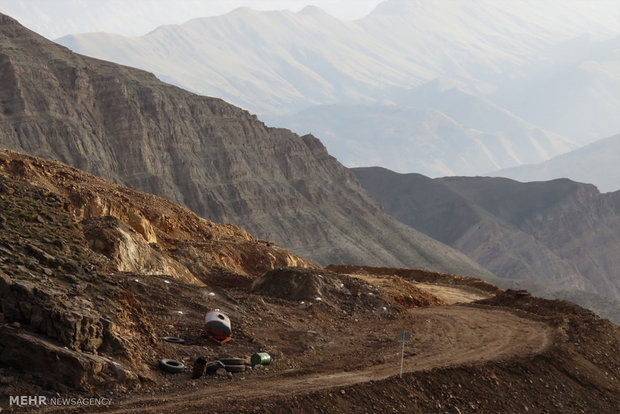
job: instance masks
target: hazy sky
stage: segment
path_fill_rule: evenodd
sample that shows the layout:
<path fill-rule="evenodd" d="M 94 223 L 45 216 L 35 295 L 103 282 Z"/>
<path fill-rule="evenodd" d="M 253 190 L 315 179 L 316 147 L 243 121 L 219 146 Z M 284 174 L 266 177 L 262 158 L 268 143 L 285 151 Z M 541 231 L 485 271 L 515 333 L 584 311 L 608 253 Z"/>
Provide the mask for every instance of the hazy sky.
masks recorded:
<path fill-rule="evenodd" d="M 366 16 L 382 0 L 0 0 L 0 12 L 7 14 L 19 20 L 21 24 L 50 39 L 54 39 L 69 34 L 86 32 L 103 31 L 135 36 L 144 34 L 163 24 L 178 24 L 194 18 L 224 14 L 238 7 L 248 7 L 260 10 L 284 10 L 299 11 L 307 5 L 314 5 L 341 19 L 354 20 Z"/>

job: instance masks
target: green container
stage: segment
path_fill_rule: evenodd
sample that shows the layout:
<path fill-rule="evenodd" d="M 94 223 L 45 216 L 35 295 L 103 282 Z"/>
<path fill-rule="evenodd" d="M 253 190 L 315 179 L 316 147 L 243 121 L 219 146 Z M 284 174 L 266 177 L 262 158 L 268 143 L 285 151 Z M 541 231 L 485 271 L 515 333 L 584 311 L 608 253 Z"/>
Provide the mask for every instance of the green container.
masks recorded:
<path fill-rule="evenodd" d="M 271 361 L 271 356 L 267 353 L 256 353 L 251 356 L 251 364 L 254 365 L 269 365 Z"/>

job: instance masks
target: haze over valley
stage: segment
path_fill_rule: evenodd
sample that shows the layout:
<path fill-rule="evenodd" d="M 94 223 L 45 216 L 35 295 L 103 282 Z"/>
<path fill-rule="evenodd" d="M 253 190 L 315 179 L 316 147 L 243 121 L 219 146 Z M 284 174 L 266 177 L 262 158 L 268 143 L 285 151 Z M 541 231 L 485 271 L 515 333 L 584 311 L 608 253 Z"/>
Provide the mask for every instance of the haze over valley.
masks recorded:
<path fill-rule="evenodd" d="M 238 9 L 224 15 L 194 19 L 180 25 L 162 26 L 145 35 L 132 38 L 106 33 L 73 34 L 56 41 L 80 53 L 145 69 L 164 80 L 202 94 L 219 97 L 255 113 L 270 125 L 287 127 L 300 134 L 312 133 L 322 139 L 331 153 L 347 166 L 379 165 L 401 172 L 416 172 L 435 177 L 449 175 L 477 175 L 520 165 L 540 162 L 620 132 L 620 24 L 620 11 L 614 1 L 524 1 L 518 2 L 498 1 L 412 1 L 388 0 L 361 19 L 349 21 L 336 18 L 316 7 L 308 7 L 298 12 Z M 401 147 L 420 148 L 417 157 Z M 373 121 L 369 129 L 362 118 Z M 448 131 L 437 136 L 436 130 Z"/>

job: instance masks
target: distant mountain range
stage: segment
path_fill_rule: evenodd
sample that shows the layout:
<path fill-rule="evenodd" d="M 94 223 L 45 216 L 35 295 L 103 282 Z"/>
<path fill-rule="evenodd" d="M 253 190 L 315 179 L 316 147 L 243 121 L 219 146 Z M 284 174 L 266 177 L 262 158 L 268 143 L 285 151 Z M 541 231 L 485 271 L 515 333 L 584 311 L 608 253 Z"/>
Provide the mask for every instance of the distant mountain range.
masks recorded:
<path fill-rule="evenodd" d="M 293 115 L 276 117 L 266 117 L 267 123 L 283 126 L 302 133 L 311 133 L 321 138 L 333 154 L 346 165 L 352 166 L 379 165 L 402 172 L 416 171 L 431 176 L 460 175 L 475 175 L 508 166 L 539 162 L 574 148 L 574 144 L 564 137 L 541 129 L 519 118 L 488 100 L 465 91 L 450 81 L 435 80 L 411 90 L 403 90 L 393 94 L 392 103 L 386 104 L 347 105 L 343 104 L 315 106 Z"/>
<path fill-rule="evenodd" d="M 620 191 L 620 134 L 611 137 L 600 140 L 581 148 L 559 156 L 538 164 L 520 166 L 493 172 L 488 175 L 511 178 L 522 182 L 533 181 L 545 181 L 565 177 L 580 182 L 595 184 L 601 192 Z"/>
<path fill-rule="evenodd" d="M 268 128 L 254 116 L 219 99 L 198 96 L 160 81 L 143 71 L 78 55 L 29 31 L 7 16 L 0 17 L 0 146 L 44 157 L 57 159 L 76 167 L 134 188 L 153 193 L 188 207 L 203 217 L 220 222 L 240 224 L 260 238 L 275 242 L 319 263 L 359 263 L 431 268 L 443 271 L 491 277 L 490 273 L 459 252 L 389 217 L 360 186 L 352 173 L 330 156 L 319 140 L 309 135 L 301 137 L 284 129 Z"/>
<path fill-rule="evenodd" d="M 342 21 L 313 6 L 296 13 L 285 11 L 264 12 L 241 8 L 223 16 L 194 19 L 183 24 L 162 26 L 141 37 L 126 37 L 108 33 L 73 34 L 56 40 L 61 44 L 83 54 L 148 70 L 163 80 L 201 94 L 219 97 L 254 112 L 271 125 L 288 126 L 299 134 L 312 133 L 325 141 L 329 151 L 347 166 L 380 165 L 403 172 L 413 171 L 432 176 L 481 174 L 526 163 L 536 163 L 620 131 L 620 89 L 618 41 L 612 38 L 620 33 L 612 12 L 618 11 L 603 1 L 594 8 L 583 3 L 556 0 L 511 2 L 486 0 L 474 3 L 466 1 L 430 2 L 419 0 L 386 0 L 365 18 L 352 22 Z M 458 84 L 454 92 L 422 86 L 438 78 Z M 355 125 L 367 125 L 373 119 L 371 132 Z"/>
<path fill-rule="evenodd" d="M 620 35 L 600 42 L 585 34 L 549 48 L 535 61 L 523 66 L 521 75 L 511 80 L 499 83 L 497 91 L 491 97 L 495 102 L 534 124 L 567 137 L 581 145 L 616 134 L 620 131 L 620 51 Z M 616 6 L 616 10 L 620 13 L 620 8 Z M 620 21 L 619 15 L 616 21 Z"/>
<path fill-rule="evenodd" d="M 512 279 L 508 285 L 514 285 L 514 280 L 545 294 L 560 290 L 564 296 L 569 291 L 589 291 L 616 301 L 620 300 L 620 254 L 620 191 L 602 194 L 592 185 L 578 183 L 565 179 L 544 182 L 522 183 L 504 178 L 474 177 L 450 177 L 433 179 L 417 174 L 399 174 L 379 167 L 352 169 L 360 182 L 382 205 L 387 213 L 426 234 L 458 249 L 500 277 Z"/>
<path fill-rule="evenodd" d="M 290 113 L 313 104 L 350 103 L 382 96 L 392 88 L 410 88 L 438 77 L 452 78 L 472 83 L 487 83 L 492 79 L 500 80 L 501 72 L 511 72 L 558 43 L 589 33 L 605 36 L 618 35 L 618 28 L 612 16 L 601 14 L 599 9 L 555 0 L 544 2 L 524 1 L 516 5 L 511 2 L 486 0 L 473 4 L 469 2 L 429 2 L 421 0 L 390 0 L 381 4 L 368 16 L 354 22 L 342 21 L 311 5 L 298 13 L 283 11 L 264 12 L 241 8 L 222 16 L 198 18 L 181 25 L 162 26 L 146 35 L 133 38 L 103 33 L 90 33 L 66 36 L 56 41 L 77 52 L 149 70 L 166 80 L 201 93 L 217 96 L 260 114 Z M 541 11 L 540 15 L 529 14 L 529 8 Z"/>

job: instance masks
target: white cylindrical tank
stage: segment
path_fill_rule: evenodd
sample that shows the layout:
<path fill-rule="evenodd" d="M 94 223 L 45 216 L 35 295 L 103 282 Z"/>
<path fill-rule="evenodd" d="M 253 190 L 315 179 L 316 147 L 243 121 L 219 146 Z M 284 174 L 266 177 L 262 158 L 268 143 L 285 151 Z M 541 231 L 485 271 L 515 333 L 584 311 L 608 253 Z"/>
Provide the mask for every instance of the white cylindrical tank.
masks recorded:
<path fill-rule="evenodd" d="M 205 327 L 207 335 L 209 338 L 221 343 L 227 342 L 231 339 L 232 335 L 230 319 L 218 309 L 208 312 L 205 317 Z"/>

